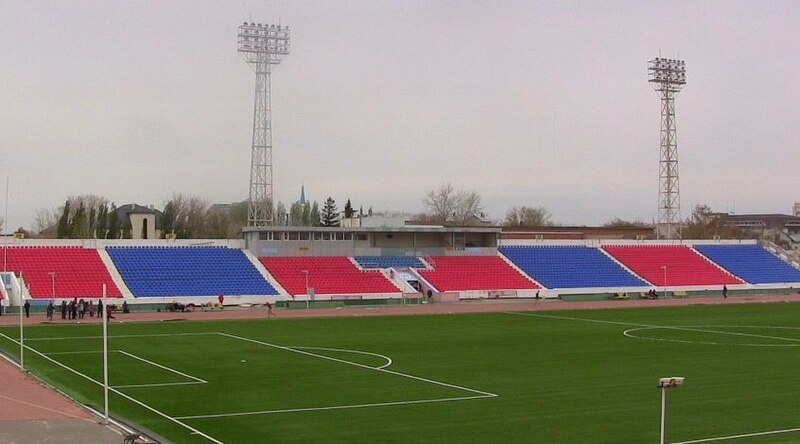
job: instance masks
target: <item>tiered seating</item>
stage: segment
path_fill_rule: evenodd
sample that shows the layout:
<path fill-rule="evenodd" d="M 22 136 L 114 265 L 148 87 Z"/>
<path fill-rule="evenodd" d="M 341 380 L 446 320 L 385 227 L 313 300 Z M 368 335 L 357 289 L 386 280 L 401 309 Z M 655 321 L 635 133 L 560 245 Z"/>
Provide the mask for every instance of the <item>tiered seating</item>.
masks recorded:
<path fill-rule="evenodd" d="M 505 246 L 498 249 L 517 266 L 547 288 L 625 287 L 648 286 L 649 284 L 630 273 L 598 249 L 585 246 Z"/>
<path fill-rule="evenodd" d="M 97 250 L 78 247 L 45 246 L 29 247 L 9 246 L 6 255 L 8 269 L 22 275 L 29 288 L 32 298 L 51 298 L 54 293 L 57 298 L 90 297 L 102 297 L 102 284 L 106 284 L 108 297 L 121 297 L 121 293 L 113 281 Z"/>
<path fill-rule="evenodd" d="M 274 295 L 279 294 L 264 278 L 241 250 L 222 247 L 111 247 L 107 250 L 126 284 L 136 297 L 202 296 L 231 295 Z"/>
<path fill-rule="evenodd" d="M 417 257 L 411 256 L 354 256 L 355 259 L 362 268 L 391 268 L 393 267 L 424 268 L 424 264 Z"/>
<path fill-rule="evenodd" d="M 306 274 L 304 270 L 308 272 L 308 286 L 314 288 L 315 294 L 357 294 L 380 293 L 399 293 L 399 289 L 377 270 L 360 270 L 345 256 L 329 256 L 327 257 L 263 257 L 259 258 L 268 270 L 289 293 L 293 295 L 306 294 Z"/>
<path fill-rule="evenodd" d="M 708 260 L 691 249 L 683 245 L 615 245 L 602 247 L 609 253 L 637 274 L 655 285 L 665 285 L 664 275 L 666 270 L 666 285 L 675 286 L 742 284 L 740 280 L 718 268 Z"/>
<path fill-rule="evenodd" d="M 792 266 L 758 245 L 754 244 L 747 245 L 695 245 L 694 248 L 702 254 L 732 273 L 750 283 L 756 284 L 773 283 L 800 283 L 800 270 Z"/>
<path fill-rule="evenodd" d="M 498 256 L 435 256 L 430 258 L 430 264 L 435 268 L 431 270 L 419 270 L 420 274 L 440 291 L 495 290 L 534 289 L 539 288 L 536 284 L 527 279 Z"/>

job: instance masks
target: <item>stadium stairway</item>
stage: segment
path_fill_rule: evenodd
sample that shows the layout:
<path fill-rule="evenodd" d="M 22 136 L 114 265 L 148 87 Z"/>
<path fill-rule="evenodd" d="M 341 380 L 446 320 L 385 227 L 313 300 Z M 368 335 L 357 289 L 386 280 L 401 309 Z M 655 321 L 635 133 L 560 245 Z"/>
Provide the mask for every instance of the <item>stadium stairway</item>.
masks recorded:
<path fill-rule="evenodd" d="M 636 291 L 649 287 L 649 284 L 601 250 L 591 245 L 507 245 L 500 247 L 500 252 L 510 261 L 540 284 L 551 289 L 556 289 L 560 292 L 578 292 L 593 289 L 600 291 L 611 289 L 623 291 Z"/>
<path fill-rule="evenodd" d="M 176 297 L 200 297 L 199 301 L 212 301 L 220 294 L 240 300 L 244 298 L 262 298 L 279 294 L 246 257 L 242 249 L 220 246 L 142 246 L 124 247 L 110 247 L 107 251 L 132 293 L 138 298 L 170 299 Z"/>
<path fill-rule="evenodd" d="M 68 246 L 8 246 L 7 252 L 8 269 L 24 279 L 26 291 L 22 291 L 22 295 L 34 299 L 51 299 L 55 293 L 56 298 L 102 298 L 102 283 L 107 285 L 107 297 L 118 298 L 123 295 L 110 275 L 109 270 L 101 259 L 98 249 L 72 245 Z"/>
<path fill-rule="evenodd" d="M 289 294 L 296 296 L 306 294 L 306 276 L 308 276 L 308 287 L 314 289 L 315 295 L 328 296 L 347 296 L 362 297 L 366 294 L 376 298 L 397 297 L 401 296 L 401 290 L 377 269 L 367 270 L 359 269 L 347 256 L 304 256 L 300 257 L 280 256 L 267 256 L 258 258 Z"/>
<path fill-rule="evenodd" d="M 124 299 L 134 299 L 134 295 L 127 286 L 119 272 L 115 266 L 110 256 L 106 250 L 104 248 L 98 249 L 98 253 L 102 262 L 103 262 L 111 277 L 114 283 L 120 291 Z"/>
<path fill-rule="evenodd" d="M 634 245 L 626 244 L 620 245 L 611 244 L 601 246 L 605 251 L 634 272 L 655 286 L 682 287 L 715 287 L 725 285 L 740 285 L 745 283 L 729 272 L 688 246 L 680 244 L 670 245 Z"/>
<path fill-rule="evenodd" d="M 757 244 L 729 245 L 722 244 L 716 245 L 698 245 L 693 246 L 698 252 L 721 266 L 740 278 L 751 284 L 800 284 L 800 270 L 785 260 Z"/>
<path fill-rule="evenodd" d="M 253 253 L 246 249 L 242 249 L 245 256 L 253 265 L 267 282 L 285 299 L 292 297 L 280 284 L 275 277 L 271 275 L 264 265 Z"/>
<path fill-rule="evenodd" d="M 541 283 L 537 281 L 531 276 L 529 275 L 512 261 L 507 257 L 501 253 L 498 253 L 499 258 L 508 264 L 507 265 L 517 271 L 521 275 L 530 281 L 535 285 L 543 290 L 547 290 L 546 286 Z"/>
<path fill-rule="evenodd" d="M 396 262 L 391 262 L 383 263 L 379 260 L 372 260 L 368 259 L 366 264 L 361 263 L 362 258 L 378 258 L 375 256 L 360 256 L 356 257 L 348 257 L 355 267 L 362 271 L 373 270 L 378 270 L 390 281 L 404 293 L 420 293 L 401 277 L 401 271 L 406 272 L 413 270 L 413 267 L 388 266 L 391 264 L 396 264 Z M 415 261 L 407 262 L 402 260 L 401 264 L 410 265 L 423 265 L 418 259 Z"/>
<path fill-rule="evenodd" d="M 486 292 L 501 291 L 516 291 L 518 296 L 520 292 L 531 298 L 540 287 L 524 274 L 511 267 L 497 255 L 485 256 L 471 255 L 469 256 L 431 256 L 429 262 L 434 266 L 433 270 L 419 270 L 419 274 L 441 291 L 446 292 L 460 292 L 462 298 L 471 298 L 486 297 Z"/>

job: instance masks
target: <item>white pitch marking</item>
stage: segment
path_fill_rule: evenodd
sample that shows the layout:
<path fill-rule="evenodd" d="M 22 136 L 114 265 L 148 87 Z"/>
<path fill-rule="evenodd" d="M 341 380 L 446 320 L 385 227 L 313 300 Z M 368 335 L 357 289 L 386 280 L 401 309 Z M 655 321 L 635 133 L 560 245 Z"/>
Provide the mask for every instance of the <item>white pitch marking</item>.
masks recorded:
<path fill-rule="evenodd" d="M 216 332 L 189 332 L 185 333 L 159 334 L 141 334 L 119 335 L 109 335 L 108 339 L 125 338 L 159 337 L 187 336 L 204 335 L 216 335 Z M 26 341 L 40 341 L 86 339 L 102 339 L 102 336 L 83 336 L 61 337 L 33 338 L 25 338 Z"/>
<path fill-rule="evenodd" d="M 130 353 L 123 350 L 117 350 L 118 352 L 133 358 L 149 364 L 162 369 L 166 370 L 193 380 L 199 383 L 208 383 L 204 380 L 187 374 L 163 365 L 157 363 L 140 357 Z"/>
<path fill-rule="evenodd" d="M 187 385 L 192 385 L 203 384 L 207 382 L 189 381 L 183 382 L 176 382 L 162 383 L 140 384 L 120 385 L 116 385 L 110 386 L 119 389 L 124 388 L 131 388 L 154 387 L 172 386 Z"/>
<path fill-rule="evenodd" d="M 257 340 L 221 332 L 219 332 L 220 335 L 244 341 L 251 342 L 279 349 L 284 350 L 341 363 L 403 377 L 442 386 L 466 391 L 483 395 L 486 397 L 496 397 L 500 395 L 492 393 L 429 379 L 411 375 L 383 368 L 379 368 L 318 354 L 312 353 L 307 351 L 301 350 Z"/>
<path fill-rule="evenodd" d="M 312 350 L 335 351 L 359 354 L 373 356 L 381 358 L 387 361 L 384 365 L 374 368 L 381 369 L 388 367 L 393 363 L 392 359 L 387 356 L 375 353 L 356 350 L 346 349 L 331 348 L 319 347 L 297 346 L 288 346 L 293 349 L 308 350 Z"/>
<path fill-rule="evenodd" d="M 116 389 L 109 387 L 109 390 L 126 399 L 171 421 L 186 429 L 203 437 L 208 440 L 217 444 L 224 444 L 224 443 L 200 431 L 195 428 L 172 417 Z M 67 370 L 100 386 L 104 386 L 102 383 L 61 363 L 38 351 L 25 344 L 24 347 L 34 353 L 37 354 L 59 366 Z M 0 332 L 0 336 L 4 337 L 10 341 L 19 344 L 19 342 Z"/>
<path fill-rule="evenodd" d="M 713 342 L 689 341 L 638 337 L 625 334 L 625 332 L 642 330 L 647 329 L 669 329 L 683 331 L 691 331 L 705 333 L 726 334 L 734 336 L 757 337 L 755 338 L 782 340 L 787 341 L 800 342 L 800 339 L 735 332 L 729 332 L 714 330 L 707 330 L 708 327 L 723 328 L 752 328 L 799 329 L 795 327 L 748 326 L 732 326 L 728 325 L 712 326 L 690 326 L 679 326 L 655 325 L 591 319 L 563 316 L 543 315 L 530 313 L 508 312 L 504 312 L 508 314 L 531 317 L 537 317 L 564 320 L 571 320 L 587 322 L 639 327 L 641 328 L 629 329 L 624 331 L 625 336 L 638 339 L 645 339 L 660 340 L 672 342 L 701 344 L 712 345 L 721 345 Z M 797 346 L 794 344 L 788 344 L 786 345 L 762 345 L 765 346 Z"/>
<path fill-rule="evenodd" d="M 504 312 L 504 313 L 513 315 L 531 317 L 536 317 L 561 320 L 571 320 L 587 322 L 617 325 L 633 326 L 638 327 L 656 327 L 653 325 L 643 324 L 626 322 L 610 321 L 593 319 L 562 316 L 546 315 L 530 313 L 510 312 Z"/>
<path fill-rule="evenodd" d="M 228 417 L 246 416 L 298 412 L 364 408 L 416 404 L 446 402 L 488 398 L 491 396 L 482 395 L 474 396 L 447 398 L 442 398 L 423 400 L 399 401 L 375 403 L 318 407 L 286 409 L 258 411 L 220 414 L 185 416 L 176 417 L 176 419 L 186 420 Z"/>
<path fill-rule="evenodd" d="M 68 355 L 91 354 L 98 354 L 103 352 L 101 351 L 63 351 L 61 352 L 48 352 L 43 354 L 50 356 L 63 355 Z M 109 352 L 114 352 L 117 350 L 109 350 Z"/>
<path fill-rule="evenodd" d="M 704 326 L 701 330 L 695 326 L 679 327 L 664 327 L 654 326 L 652 327 L 646 327 L 623 330 L 623 335 L 636 339 L 693 344 L 742 346 L 753 347 L 796 347 L 800 346 L 800 339 L 772 336 L 733 332 L 714 330 L 708 330 L 707 327 L 748 328 L 784 328 L 782 327 L 754 326 Z M 708 341 L 700 341 L 682 340 L 666 338 L 658 338 L 634 335 L 633 332 L 654 329 L 666 329 L 710 333 L 725 335 L 753 337 L 756 338 L 789 341 L 796 342 L 789 344 L 776 344 L 738 343 L 727 344 Z"/>
<path fill-rule="evenodd" d="M 800 432 L 800 428 L 793 428 L 787 429 L 769 431 L 749 433 L 744 434 L 724 436 L 709 438 L 670 443 L 671 444 L 693 444 L 717 441 L 728 440 L 752 437 L 787 433 Z"/>

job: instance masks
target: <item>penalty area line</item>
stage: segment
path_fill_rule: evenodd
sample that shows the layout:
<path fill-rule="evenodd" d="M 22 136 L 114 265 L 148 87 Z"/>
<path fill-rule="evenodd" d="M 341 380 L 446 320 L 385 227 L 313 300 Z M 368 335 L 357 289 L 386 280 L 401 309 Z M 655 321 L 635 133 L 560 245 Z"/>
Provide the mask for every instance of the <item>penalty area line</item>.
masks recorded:
<path fill-rule="evenodd" d="M 224 443 L 197 429 L 142 402 L 110 386 L 108 390 L 172 422 L 188 430 L 193 434 L 198 435 L 208 440 L 217 444 L 224 444 Z M 63 368 L 68 371 L 93 383 L 102 387 L 104 384 L 62 363 L 27 345 L 23 345 L 26 349 L 36 354 L 58 366 Z M 13 343 L 20 344 L 18 341 L 0 332 L 0 336 L 5 338 Z"/>
<path fill-rule="evenodd" d="M 394 375 L 435 385 L 451 388 L 481 395 L 486 398 L 500 396 L 497 394 L 435 380 L 404 373 L 380 367 L 374 367 L 363 364 L 314 353 L 299 349 L 270 343 L 258 340 L 226 333 L 222 332 L 218 332 L 219 335 L 239 340 L 258 344 L 303 355 L 331 361 L 388 374 Z"/>
<path fill-rule="evenodd" d="M 420 400 L 381 402 L 377 403 L 357 404 L 333 406 L 317 407 L 282 409 L 258 411 L 230 413 L 201 415 L 185 416 L 177 416 L 176 419 L 183 420 L 246 416 L 248 416 L 313 411 L 336 410 L 378 407 L 432 403 L 462 401 L 496 397 L 488 395 L 474 396 Z"/>
<path fill-rule="evenodd" d="M 715 437 L 684 441 L 669 443 L 672 444 L 695 444 L 718 441 L 730 440 L 753 437 L 762 436 L 782 434 L 800 432 L 800 427 L 794 428 L 750 433 Z"/>

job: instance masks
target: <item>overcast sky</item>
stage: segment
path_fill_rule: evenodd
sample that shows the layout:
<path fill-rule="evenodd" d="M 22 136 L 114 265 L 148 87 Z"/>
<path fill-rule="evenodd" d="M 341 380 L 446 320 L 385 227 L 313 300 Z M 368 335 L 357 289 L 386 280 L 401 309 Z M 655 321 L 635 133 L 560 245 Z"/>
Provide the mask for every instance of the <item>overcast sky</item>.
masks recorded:
<path fill-rule="evenodd" d="M 800 1 L 709 2 L 455 1 L 29 1 L 5 1 L 0 9 L 0 175 L 10 177 L 9 225 L 30 227 L 36 209 L 59 207 L 68 195 L 94 193 L 118 202 L 161 206 L 175 191 L 197 195 L 216 203 L 244 200 L 248 193 L 254 74 L 236 52 L 237 25 L 244 20 L 290 25 L 293 51 L 273 73 L 274 181 L 276 200 L 295 201 L 304 182 L 308 198 L 321 201 L 330 195 L 343 207 L 345 200 L 378 210 L 421 211 L 424 193 L 444 182 L 480 192 L 489 216 L 500 219 L 510 206 L 543 205 L 562 224 L 599 224 L 615 217 L 651 222 L 657 215 L 660 100 L 647 81 L 647 60 L 659 55 L 686 59 L 688 85 L 676 100 L 683 216 L 698 202 L 720 211 L 788 213 L 800 196 L 800 27 Z"/>

